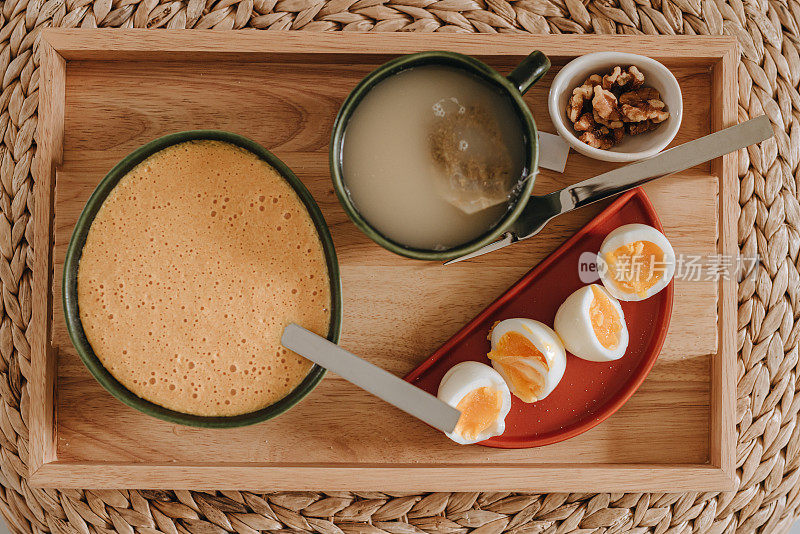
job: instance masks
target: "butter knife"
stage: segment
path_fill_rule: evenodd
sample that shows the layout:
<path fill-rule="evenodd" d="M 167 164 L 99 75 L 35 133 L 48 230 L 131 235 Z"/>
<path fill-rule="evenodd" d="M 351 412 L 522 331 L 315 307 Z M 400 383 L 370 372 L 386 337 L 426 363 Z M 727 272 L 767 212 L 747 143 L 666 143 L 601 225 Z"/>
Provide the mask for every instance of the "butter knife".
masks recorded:
<path fill-rule="evenodd" d="M 546 195 L 532 195 L 519 218 L 498 240 L 468 254 L 448 261 L 446 265 L 474 258 L 498 250 L 514 243 L 531 237 L 539 233 L 552 218 L 581 207 L 619 194 L 658 178 L 670 175 L 767 139 L 774 134 L 766 114 L 758 117 L 664 151 L 653 157 L 618 168 Z"/>
<path fill-rule="evenodd" d="M 358 357 L 326 339 L 292 322 L 285 328 L 281 340 L 283 346 L 335 373 L 346 380 L 434 427 L 446 433 L 453 431 L 460 417 L 460 411 L 445 403 L 429 393 Z"/>

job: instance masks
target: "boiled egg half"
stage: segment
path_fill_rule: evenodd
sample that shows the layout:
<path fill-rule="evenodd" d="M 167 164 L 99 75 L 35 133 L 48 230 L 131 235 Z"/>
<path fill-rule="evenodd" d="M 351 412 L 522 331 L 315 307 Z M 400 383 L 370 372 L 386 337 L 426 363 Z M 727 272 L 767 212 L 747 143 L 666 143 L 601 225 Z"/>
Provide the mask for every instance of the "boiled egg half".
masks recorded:
<path fill-rule="evenodd" d="M 441 400 L 459 410 L 461 415 L 453 432 L 445 434 L 451 439 L 460 444 L 473 444 L 501 434 L 505 431 L 505 419 L 510 410 L 511 404 L 510 391 L 502 376 L 489 365 L 473 361 L 458 363 L 446 372 L 440 384 L 437 397 Z"/>
<path fill-rule="evenodd" d="M 563 344 L 553 330 L 540 322 L 530 319 L 514 318 L 504 320 L 497 323 L 490 334 L 491 350 L 488 354 L 493 366 L 506 381 L 512 393 L 525 403 L 532 403 L 543 399 L 549 395 L 562 379 L 566 366 L 566 354 Z"/>
<path fill-rule="evenodd" d="M 589 361 L 610 361 L 618 359 L 623 356 L 628 346 L 629 336 L 622 309 L 619 302 L 615 299 L 601 286 L 596 283 L 583 287 L 571 294 L 559 308 L 555 316 L 554 327 L 569 352 L 576 356 Z"/>
<path fill-rule="evenodd" d="M 664 235 L 654 227 L 642 224 L 630 224 L 619 227 L 607 235 L 601 246 L 598 255 L 598 270 L 603 284 L 612 296 L 622 301 L 639 301 L 654 295 L 664 289 L 672 279 L 675 269 L 675 256 L 672 246 Z"/>

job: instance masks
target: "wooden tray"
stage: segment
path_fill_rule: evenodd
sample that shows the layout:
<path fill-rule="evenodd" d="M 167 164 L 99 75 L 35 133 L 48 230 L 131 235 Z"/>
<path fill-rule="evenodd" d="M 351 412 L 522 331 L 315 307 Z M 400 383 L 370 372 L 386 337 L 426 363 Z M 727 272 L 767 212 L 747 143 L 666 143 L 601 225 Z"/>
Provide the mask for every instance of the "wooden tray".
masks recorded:
<path fill-rule="evenodd" d="M 378 247 L 356 229 L 341 210 L 329 181 L 327 148 L 332 122 L 344 95 L 369 71 L 397 54 L 434 49 L 448 49 L 474 55 L 506 73 L 534 48 L 552 58 L 554 68 L 526 97 L 542 130 L 553 132 L 544 103 L 552 75 L 570 58 L 593 51 L 620 48 L 658 58 L 673 70 L 682 85 L 686 114 L 676 142 L 684 142 L 737 122 L 735 40 L 724 37 L 700 37 L 358 34 L 50 29 L 42 31 L 36 210 L 32 368 L 30 372 L 30 482 L 36 486 L 119 488 L 375 489 L 400 491 L 443 490 L 632 491 L 730 490 L 734 488 L 735 282 L 676 282 L 673 321 L 660 358 L 641 388 L 619 412 L 589 432 L 568 441 L 536 449 L 506 450 L 457 446 L 436 431 L 331 375 L 295 409 L 272 421 L 243 429 L 207 430 L 171 425 L 129 409 L 107 394 L 82 365 L 67 336 L 60 303 L 61 266 L 73 224 L 90 193 L 112 165 L 137 146 L 165 133 L 194 128 L 219 128 L 248 136 L 276 153 L 304 181 L 320 205 L 331 228 L 341 264 L 345 312 L 342 345 L 402 377 L 415 367 L 470 319 L 607 205 L 591 206 L 556 220 L 538 237 L 472 261 L 448 267 L 400 258 Z M 646 187 L 677 253 L 736 254 L 736 155 L 731 155 Z M 536 180 L 537 195 L 612 168 L 572 153 L 565 174 L 543 171 Z"/>

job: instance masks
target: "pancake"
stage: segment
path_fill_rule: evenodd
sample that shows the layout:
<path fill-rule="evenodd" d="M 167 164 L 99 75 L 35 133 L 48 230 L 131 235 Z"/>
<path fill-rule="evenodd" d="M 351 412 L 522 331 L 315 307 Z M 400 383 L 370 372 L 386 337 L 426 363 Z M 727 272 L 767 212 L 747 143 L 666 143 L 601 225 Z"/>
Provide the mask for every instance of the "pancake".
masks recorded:
<path fill-rule="evenodd" d="M 228 143 L 203 140 L 176 144 L 152 155 L 123 177 L 105 200 L 90 227 L 78 269 L 77 289 L 80 317 L 86 336 L 99 360 L 117 380 L 136 395 L 168 409 L 203 416 L 231 416 L 259 410 L 285 397 L 306 377 L 313 364 L 280 345 L 282 329 L 293 321 L 325 337 L 330 325 L 331 295 L 325 255 L 313 221 L 297 194 L 275 169 L 251 152 Z"/>

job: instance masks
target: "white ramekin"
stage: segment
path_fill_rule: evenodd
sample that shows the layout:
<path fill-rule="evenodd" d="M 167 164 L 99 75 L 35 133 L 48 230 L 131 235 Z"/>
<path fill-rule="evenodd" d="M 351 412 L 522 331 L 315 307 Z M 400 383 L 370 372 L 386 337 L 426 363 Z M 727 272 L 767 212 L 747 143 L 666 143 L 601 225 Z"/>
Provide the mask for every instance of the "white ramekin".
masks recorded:
<path fill-rule="evenodd" d="M 652 156 L 666 148 L 676 135 L 682 119 L 683 105 L 680 87 L 676 78 L 663 64 L 650 58 L 636 54 L 621 52 L 597 52 L 581 56 L 573 60 L 563 67 L 555 77 L 550 88 L 548 103 L 550 117 L 559 135 L 577 152 L 596 159 L 615 162 L 631 162 Z M 566 115 L 566 107 L 573 90 L 580 85 L 592 74 L 605 74 L 615 66 L 627 67 L 634 64 L 645 76 L 645 84 L 658 90 L 670 114 L 669 118 L 653 130 L 636 136 L 626 135 L 620 144 L 609 150 L 603 150 L 592 147 L 580 141 Z"/>

